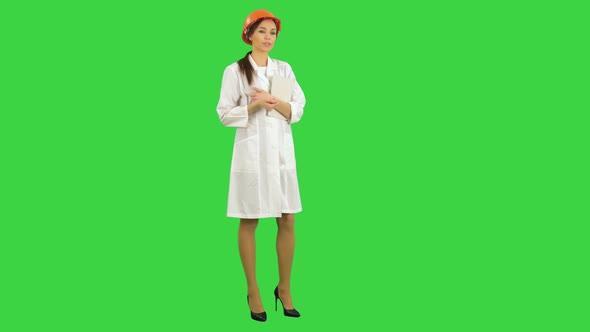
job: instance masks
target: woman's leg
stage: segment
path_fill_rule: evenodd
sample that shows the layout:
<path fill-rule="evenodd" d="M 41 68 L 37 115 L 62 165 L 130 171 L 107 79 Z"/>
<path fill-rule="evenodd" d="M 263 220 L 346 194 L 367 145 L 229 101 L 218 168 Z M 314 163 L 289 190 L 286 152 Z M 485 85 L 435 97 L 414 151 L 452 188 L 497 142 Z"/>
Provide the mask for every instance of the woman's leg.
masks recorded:
<path fill-rule="evenodd" d="M 256 279 L 256 254 L 255 231 L 258 224 L 258 219 L 240 219 L 240 223 L 238 233 L 238 244 L 240 256 L 246 278 L 247 284 L 250 310 L 256 313 L 260 313 L 264 311 Z"/>
<path fill-rule="evenodd" d="M 292 264 L 294 253 L 295 240 L 294 223 L 294 214 L 283 214 L 281 218 L 277 218 L 278 229 L 276 243 L 279 271 L 279 284 L 278 282 L 279 296 L 283 304 L 285 309 L 294 309 L 290 291 L 290 283 Z"/>

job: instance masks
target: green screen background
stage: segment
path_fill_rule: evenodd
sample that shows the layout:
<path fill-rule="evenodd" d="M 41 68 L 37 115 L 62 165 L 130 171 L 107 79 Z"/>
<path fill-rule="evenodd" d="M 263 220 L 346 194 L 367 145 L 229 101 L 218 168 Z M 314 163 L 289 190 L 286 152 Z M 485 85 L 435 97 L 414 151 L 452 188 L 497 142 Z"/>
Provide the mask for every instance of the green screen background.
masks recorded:
<path fill-rule="evenodd" d="M 588 329 L 588 120 L 587 34 L 587 10 L 573 2 L 386 2 L 369 0 L 361 3 L 302 1 L 221 1 L 199 5 L 193 1 L 47 2 L 0 5 L 2 52 L 0 110 L 1 266 L 0 331 L 334 331 L 580 331 Z M 269 320 L 263 324 L 250 320 L 246 299 L 246 285 L 237 250 L 237 221 L 225 216 L 234 129 L 222 126 L 215 111 L 224 68 L 250 50 L 239 37 L 246 14 L 261 7 L 269 10 L 283 20 L 283 29 L 270 56 L 290 63 L 308 99 L 302 121 L 293 126 L 303 211 L 296 216 L 297 242 L 292 281 L 293 299 L 303 318 L 294 320 L 274 312 L 272 292 L 277 282 L 274 219 L 261 219 L 257 232 L 258 279 Z"/>

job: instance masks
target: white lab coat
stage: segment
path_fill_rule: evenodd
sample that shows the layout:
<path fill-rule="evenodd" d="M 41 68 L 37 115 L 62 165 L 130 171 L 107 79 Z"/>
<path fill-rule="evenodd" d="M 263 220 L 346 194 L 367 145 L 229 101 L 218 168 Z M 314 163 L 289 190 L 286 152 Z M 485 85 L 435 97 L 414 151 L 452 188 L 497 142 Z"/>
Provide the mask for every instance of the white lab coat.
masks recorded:
<path fill-rule="evenodd" d="M 262 218 L 279 217 L 284 213 L 296 213 L 302 210 L 297 177 L 295 155 L 291 125 L 301 119 L 306 100 L 289 64 L 285 62 L 268 58 L 266 76 L 261 71 L 249 55 L 250 61 L 256 72 L 252 86 L 248 85 L 246 77 L 240 73 L 237 62 L 226 67 L 223 76 L 217 112 L 222 123 L 226 126 L 236 128 L 231 167 L 227 213 L 227 217 L 257 219 Z M 269 91 L 270 81 L 275 74 L 295 80 L 292 96 L 290 102 L 292 115 L 290 121 L 269 116 L 264 109 L 248 114 L 247 105 L 251 103 L 250 94 L 255 87 Z"/>

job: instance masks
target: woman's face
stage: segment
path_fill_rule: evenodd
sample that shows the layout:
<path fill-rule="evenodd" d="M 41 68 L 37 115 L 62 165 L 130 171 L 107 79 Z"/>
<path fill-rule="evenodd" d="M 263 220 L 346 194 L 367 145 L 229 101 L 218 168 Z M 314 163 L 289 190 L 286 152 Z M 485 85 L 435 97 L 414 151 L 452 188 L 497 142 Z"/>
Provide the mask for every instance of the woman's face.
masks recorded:
<path fill-rule="evenodd" d="M 252 33 L 250 37 L 252 44 L 253 49 L 264 52 L 269 52 L 273 47 L 276 40 L 277 32 L 276 26 L 275 22 L 271 19 L 264 19 Z"/>

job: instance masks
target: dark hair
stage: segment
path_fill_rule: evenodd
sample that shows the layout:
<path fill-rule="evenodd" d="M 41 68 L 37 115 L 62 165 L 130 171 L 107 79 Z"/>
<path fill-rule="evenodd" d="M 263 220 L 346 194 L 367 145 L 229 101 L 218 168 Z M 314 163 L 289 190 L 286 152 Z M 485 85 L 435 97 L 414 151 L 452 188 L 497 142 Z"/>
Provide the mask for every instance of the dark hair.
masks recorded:
<path fill-rule="evenodd" d="M 254 69 L 248 58 L 248 57 L 251 52 L 249 50 L 243 58 L 238 61 L 239 68 L 241 73 L 245 75 L 249 85 L 251 85 L 253 80 L 253 75 Z"/>
<path fill-rule="evenodd" d="M 253 77 L 254 69 L 248 58 L 251 53 L 249 50 L 243 58 L 238 61 L 239 68 L 241 73 L 245 75 L 247 79 L 249 85 L 251 85 L 253 81 Z M 263 20 L 264 19 L 260 19 L 251 24 L 247 31 L 247 37 L 250 37 L 254 32 Z M 276 21 L 275 24 L 276 26 Z"/>

